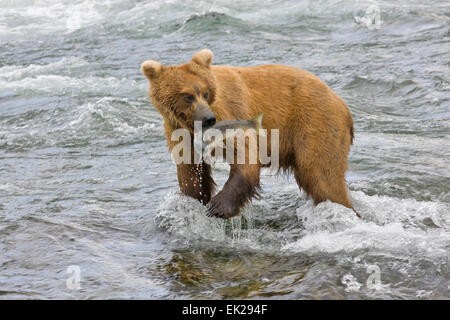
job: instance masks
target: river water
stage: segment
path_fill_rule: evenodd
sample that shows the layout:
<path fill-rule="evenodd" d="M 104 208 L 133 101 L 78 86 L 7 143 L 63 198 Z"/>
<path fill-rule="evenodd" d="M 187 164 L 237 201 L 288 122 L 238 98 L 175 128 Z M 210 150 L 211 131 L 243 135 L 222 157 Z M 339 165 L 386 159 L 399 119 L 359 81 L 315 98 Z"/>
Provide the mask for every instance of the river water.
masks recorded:
<path fill-rule="evenodd" d="M 449 299 L 450 199 L 450 139 L 450 55 L 449 36 L 450 4 L 442 1 L 307 1 L 230 1 L 182 0 L 158 1 L 0 0 L 0 299 L 206 298 L 337 299 Z M 299 190 L 292 177 L 262 175 L 263 196 L 246 209 L 243 216 L 226 221 L 205 217 L 204 206 L 178 193 L 176 170 L 165 145 L 161 117 L 146 98 L 148 85 L 138 68 L 145 59 L 159 60 L 166 64 L 182 64 L 203 47 L 214 51 L 214 63 L 245 66 L 267 63 L 281 63 L 305 69 L 319 76 L 348 103 L 355 121 L 356 140 L 351 150 L 347 178 L 353 201 L 363 218 L 358 220 L 350 209 L 328 202 L 316 206 Z M 215 168 L 214 176 L 220 186 L 227 180 L 228 168 L 223 163 Z M 366 23 L 371 13 L 379 9 L 379 24 Z"/>

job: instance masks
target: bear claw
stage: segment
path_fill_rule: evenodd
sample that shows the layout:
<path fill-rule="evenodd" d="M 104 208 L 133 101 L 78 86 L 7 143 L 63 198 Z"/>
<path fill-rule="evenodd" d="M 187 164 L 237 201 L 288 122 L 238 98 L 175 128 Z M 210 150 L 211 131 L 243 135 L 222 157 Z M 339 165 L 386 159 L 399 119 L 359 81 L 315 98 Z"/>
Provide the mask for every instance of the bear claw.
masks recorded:
<path fill-rule="evenodd" d="M 208 217 L 212 217 L 214 216 L 218 218 L 226 219 L 239 215 L 240 211 L 237 207 L 228 204 L 224 204 L 224 202 L 220 200 L 220 197 L 215 196 L 207 206 L 206 216 Z"/>

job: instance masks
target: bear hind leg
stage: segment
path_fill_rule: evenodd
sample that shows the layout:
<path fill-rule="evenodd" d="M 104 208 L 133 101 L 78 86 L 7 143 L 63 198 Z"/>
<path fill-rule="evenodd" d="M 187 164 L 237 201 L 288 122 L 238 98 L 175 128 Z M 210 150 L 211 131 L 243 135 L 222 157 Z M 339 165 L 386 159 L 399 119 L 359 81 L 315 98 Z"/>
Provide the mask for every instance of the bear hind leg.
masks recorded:
<path fill-rule="evenodd" d="M 340 177 L 331 177 L 327 179 L 313 171 L 306 170 L 302 170 L 298 167 L 293 170 L 296 181 L 300 189 L 303 189 L 308 195 L 312 197 L 315 206 L 327 200 L 344 205 L 345 207 L 353 209 L 350 199 L 349 199 L 346 182 L 344 176 Z"/>
<path fill-rule="evenodd" d="M 350 209 L 352 209 L 358 218 L 361 218 L 360 214 L 354 208 L 350 199 L 346 181 L 344 176 L 340 177 L 335 177 L 335 179 L 327 185 L 327 189 L 328 197 L 327 199 L 333 202 L 338 203 Z"/>

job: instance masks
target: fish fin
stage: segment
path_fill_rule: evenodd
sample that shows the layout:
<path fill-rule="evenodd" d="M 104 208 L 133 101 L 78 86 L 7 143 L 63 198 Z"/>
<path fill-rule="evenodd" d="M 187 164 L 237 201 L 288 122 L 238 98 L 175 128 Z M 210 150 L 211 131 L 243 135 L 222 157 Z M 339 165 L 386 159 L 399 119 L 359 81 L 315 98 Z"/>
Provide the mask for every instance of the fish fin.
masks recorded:
<path fill-rule="evenodd" d="M 250 119 L 251 122 L 255 124 L 255 129 L 258 134 L 259 134 L 261 129 L 263 129 L 262 127 L 262 123 L 263 113 L 261 113 Z"/>

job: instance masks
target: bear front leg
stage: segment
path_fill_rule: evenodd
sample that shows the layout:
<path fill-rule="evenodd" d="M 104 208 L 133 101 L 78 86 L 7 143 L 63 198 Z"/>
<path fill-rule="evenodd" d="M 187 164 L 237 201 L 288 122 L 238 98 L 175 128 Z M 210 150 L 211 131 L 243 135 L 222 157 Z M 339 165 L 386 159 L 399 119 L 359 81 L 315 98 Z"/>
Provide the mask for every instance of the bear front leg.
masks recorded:
<path fill-rule="evenodd" d="M 257 165 L 231 165 L 230 175 L 222 190 L 212 199 L 207 208 L 207 216 L 211 217 L 213 216 L 226 219 L 239 215 L 241 210 L 253 197 L 258 196 L 258 191 L 260 187 L 259 179 L 260 177 L 260 167 Z"/>
<path fill-rule="evenodd" d="M 210 201 L 215 189 L 215 183 L 211 175 L 211 168 L 209 164 L 204 163 L 202 164 L 181 164 L 177 165 L 177 172 L 180 191 L 184 194 L 199 200 L 202 204 L 206 205 Z"/>

